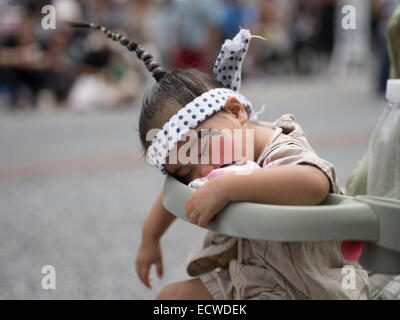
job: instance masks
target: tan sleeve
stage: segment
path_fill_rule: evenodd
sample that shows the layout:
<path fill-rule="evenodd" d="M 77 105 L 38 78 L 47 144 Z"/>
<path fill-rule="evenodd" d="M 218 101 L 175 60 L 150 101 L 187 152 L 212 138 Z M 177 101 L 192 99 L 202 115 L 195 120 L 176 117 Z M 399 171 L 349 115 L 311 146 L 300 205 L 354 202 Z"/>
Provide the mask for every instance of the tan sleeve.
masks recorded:
<path fill-rule="evenodd" d="M 312 149 L 308 141 L 306 133 L 304 131 L 301 126 L 297 123 L 295 118 L 294 115 L 290 114 L 284 114 L 277 120 L 276 120 L 274 124 L 282 128 L 283 132 L 284 133 L 288 135 L 290 137 L 298 140 L 302 143 L 308 148 Z"/>
<path fill-rule="evenodd" d="M 289 143 L 282 144 L 278 146 L 267 156 L 263 162 L 263 167 L 268 166 L 274 166 L 292 164 L 305 164 L 312 165 L 320 169 L 327 177 L 330 183 L 330 193 L 343 193 L 340 189 L 339 182 L 337 181 L 336 172 L 333 164 L 326 160 L 320 158 L 316 153 L 311 150 L 306 149 L 302 146 L 300 144 L 287 142 Z"/>

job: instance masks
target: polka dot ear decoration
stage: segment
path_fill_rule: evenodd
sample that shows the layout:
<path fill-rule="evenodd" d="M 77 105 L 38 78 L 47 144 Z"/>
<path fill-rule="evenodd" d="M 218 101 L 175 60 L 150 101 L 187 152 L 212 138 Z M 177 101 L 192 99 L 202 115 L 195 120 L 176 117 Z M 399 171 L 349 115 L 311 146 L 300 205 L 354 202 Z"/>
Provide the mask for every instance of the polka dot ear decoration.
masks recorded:
<path fill-rule="evenodd" d="M 226 87 L 231 89 L 234 91 L 238 91 L 240 87 L 241 81 L 241 70 L 243 61 L 249 47 L 251 37 L 250 31 L 246 29 L 241 29 L 239 33 L 231 40 L 229 39 L 225 40 L 218 57 L 214 67 L 214 72 L 218 81 Z"/>
<path fill-rule="evenodd" d="M 227 39 L 222 46 L 213 70 L 216 76 L 216 79 L 226 87 L 236 92 L 240 91 L 241 79 L 242 64 L 249 47 L 251 38 L 258 38 L 263 40 L 267 40 L 265 38 L 251 34 L 249 30 L 245 29 L 240 29 L 239 33 L 231 40 Z M 249 121 L 258 121 L 258 115 L 265 111 L 265 105 L 263 105 L 259 111 L 255 112 L 251 103 L 244 97 L 245 101 L 245 105 L 249 107 L 250 111 Z"/>
<path fill-rule="evenodd" d="M 151 144 L 146 152 L 146 158 L 148 163 L 155 166 L 164 174 L 166 173 L 164 167 L 168 156 L 182 138 L 186 138 L 188 133 L 206 119 L 214 114 L 224 108 L 226 100 L 231 97 L 235 97 L 243 104 L 247 103 L 247 99 L 238 93 L 226 88 L 217 88 L 208 91 L 197 97 L 171 117 L 156 134 L 153 138 Z"/>

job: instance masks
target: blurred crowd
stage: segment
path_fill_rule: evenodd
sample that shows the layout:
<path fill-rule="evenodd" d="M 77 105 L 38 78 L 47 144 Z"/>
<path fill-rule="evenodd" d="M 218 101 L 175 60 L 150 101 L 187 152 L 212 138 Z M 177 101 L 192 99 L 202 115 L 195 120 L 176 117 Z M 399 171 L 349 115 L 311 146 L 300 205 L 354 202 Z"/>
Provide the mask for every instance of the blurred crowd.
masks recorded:
<path fill-rule="evenodd" d="M 193 67 L 211 73 L 214 61 L 224 40 L 233 37 L 241 27 L 250 29 L 254 33 L 268 40 L 253 39 L 244 67 L 244 77 L 267 77 L 273 75 L 297 74 L 306 75 L 326 71 L 325 67 L 339 59 L 333 59 L 331 55 L 342 57 L 335 48 L 338 38 L 338 18 L 342 6 L 347 3 L 365 7 L 367 2 L 366 26 L 360 33 L 367 36 L 367 46 L 361 47 L 365 53 L 372 54 L 377 61 L 378 89 L 387 77 L 388 59 L 385 50 L 385 30 L 387 21 L 397 0 L 254 0 L 250 1 L 232 0 L 58 0 L 52 1 L 30 0 L 0 0 L 0 105 L 15 109 L 22 108 L 32 108 L 47 109 L 61 107 L 82 110 L 131 106 L 149 80 L 149 75 L 140 61 L 122 46 L 110 40 L 102 33 L 68 29 L 61 22 L 68 20 L 79 20 L 101 24 L 114 31 L 118 31 L 139 43 L 155 56 L 168 69 Z M 41 23 L 43 16 L 42 7 L 51 3 L 56 9 L 57 30 L 44 30 Z M 352 37 L 347 43 L 357 43 Z"/>

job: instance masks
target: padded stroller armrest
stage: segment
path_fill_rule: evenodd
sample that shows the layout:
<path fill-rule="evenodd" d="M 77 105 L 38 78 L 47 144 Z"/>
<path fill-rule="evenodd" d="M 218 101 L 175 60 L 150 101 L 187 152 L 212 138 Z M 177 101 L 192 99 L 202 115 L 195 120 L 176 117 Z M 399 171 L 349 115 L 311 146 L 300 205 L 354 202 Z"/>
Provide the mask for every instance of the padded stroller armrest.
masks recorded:
<path fill-rule="evenodd" d="M 351 197 L 334 194 L 329 194 L 322 204 L 315 206 L 301 206 L 273 205 L 245 202 L 231 203 L 220 212 L 208 229 L 219 233 L 243 238 L 282 241 L 313 241 L 336 240 L 365 240 L 374 241 L 378 240 L 378 221 L 376 215 L 367 203 L 357 201 Z M 187 221 L 185 210 L 185 203 L 188 197 L 196 190 L 180 182 L 171 175 L 167 175 L 164 183 L 163 196 L 163 203 L 166 209 L 178 217 Z"/>

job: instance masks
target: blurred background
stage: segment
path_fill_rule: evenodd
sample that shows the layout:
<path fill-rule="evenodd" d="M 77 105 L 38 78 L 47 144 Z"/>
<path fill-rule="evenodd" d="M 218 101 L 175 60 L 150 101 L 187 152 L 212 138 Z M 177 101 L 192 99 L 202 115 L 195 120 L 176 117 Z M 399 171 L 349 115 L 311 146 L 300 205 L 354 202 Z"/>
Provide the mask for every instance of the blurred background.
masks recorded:
<path fill-rule="evenodd" d="M 0 34 L 0 86 L 1 108 L 10 110 L 67 108 L 75 110 L 102 108 L 132 107 L 146 83 L 142 78 L 149 78 L 142 65 L 120 46 L 110 41 L 100 33 L 69 29 L 62 26 L 60 22 L 70 20 L 94 21 L 126 35 L 140 43 L 157 57 L 169 69 L 194 67 L 206 72 L 211 72 L 215 57 L 224 39 L 233 37 L 239 31 L 239 26 L 250 29 L 253 33 L 269 39 L 265 41 L 254 40 L 246 60 L 245 75 L 248 79 L 263 79 L 275 76 L 299 76 L 308 77 L 330 71 L 333 75 L 342 76 L 353 66 L 366 71 L 374 63 L 373 86 L 378 93 L 383 91 L 388 74 L 388 59 L 385 47 L 385 25 L 397 0 L 351 1 L 327 0 L 268 0 L 264 1 L 212 0 L 151 1 L 117 0 L 110 1 L 98 0 L 81 1 L 73 0 L 38 1 L 20 0 L 8 1 L 2 0 Z M 46 4 L 53 4 L 56 10 L 58 23 L 56 30 L 43 30 L 41 23 L 44 16 L 41 11 Z M 340 27 L 344 15 L 340 11 L 345 4 L 352 4 L 356 10 L 356 30 L 345 30 Z"/>
<path fill-rule="evenodd" d="M 140 61 L 131 53 L 99 32 L 68 29 L 60 23 L 65 20 L 79 20 L 102 24 L 137 41 L 168 69 L 193 67 L 210 73 L 224 39 L 231 38 L 243 27 L 268 40 L 253 39 L 244 63 L 241 93 L 247 96 L 258 109 L 264 103 L 267 108 L 259 119 L 272 122 L 285 113 L 292 113 L 308 135 L 311 144 L 320 156 L 334 164 L 343 189 L 352 170 L 367 148 L 370 134 L 385 104 L 384 95 L 389 66 L 386 44 L 387 22 L 398 0 L 200 0 L 98 0 L 12 1 L 0 0 L 0 298 L 49 299 L 68 298 L 152 299 L 166 283 L 187 279 L 184 260 L 189 250 L 200 248 L 205 230 L 178 220 L 162 239 L 165 273 L 162 280 L 157 279 L 153 271 L 153 289 L 149 290 L 140 283 L 136 274 L 134 262 L 141 238 L 141 228 L 165 178 L 144 162 L 137 131 L 142 96 L 155 83 Z M 49 3 L 56 8 L 57 26 L 56 30 L 43 30 L 41 9 Z M 57 273 L 57 289 L 48 291 L 42 288 L 42 266 L 53 265 Z M 356 29 L 344 29 L 342 7 L 352 5 L 356 11 Z"/>

